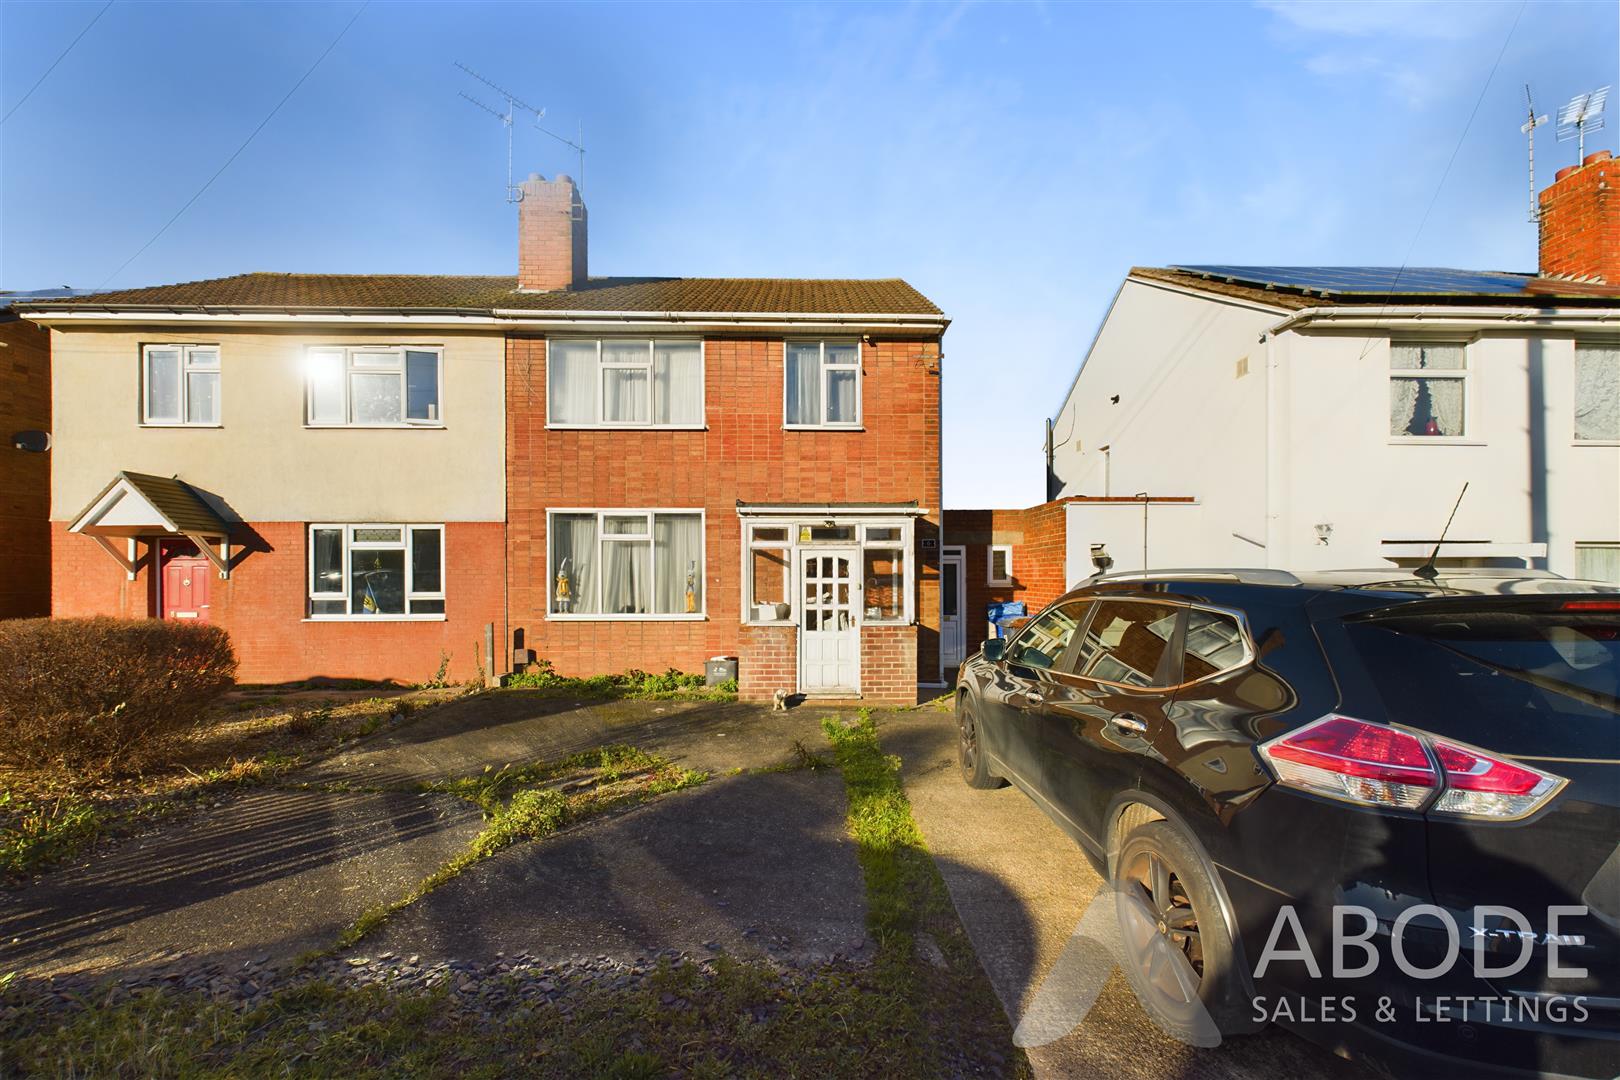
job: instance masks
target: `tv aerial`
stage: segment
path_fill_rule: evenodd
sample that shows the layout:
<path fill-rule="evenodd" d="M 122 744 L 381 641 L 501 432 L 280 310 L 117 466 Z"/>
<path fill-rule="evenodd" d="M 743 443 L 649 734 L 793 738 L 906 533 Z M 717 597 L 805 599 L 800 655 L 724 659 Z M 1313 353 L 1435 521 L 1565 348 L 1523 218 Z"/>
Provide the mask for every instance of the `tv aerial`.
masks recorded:
<path fill-rule="evenodd" d="M 1533 104 L 1530 85 L 1526 84 L 1525 89 L 1527 120 L 1519 129 L 1528 136 L 1529 172 L 1529 222 L 1534 223 L 1538 222 L 1540 217 L 1535 180 L 1534 155 L 1535 129 L 1549 122 L 1549 116 L 1545 114 L 1537 115 Z"/>
<path fill-rule="evenodd" d="M 530 117 L 532 126 L 537 130 L 575 150 L 579 159 L 578 187 L 582 195 L 584 188 L 585 149 L 581 123 L 577 141 L 566 138 L 544 127 L 540 122 L 546 115 L 544 108 L 536 108 L 457 60 L 455 66 L 500 95 L 505 104 L 505 109 L 498 109 L 465 92 L 460 92 L 461 97 L 500 120 L 505 127 L 507 142 L 507 202 L 516 203 L 522 200 L 522 188 L 513 182 L 513 129 L 515 120 L 520 114 Z"/>
<path fill-rule="evenodd" d="M 1556 133 L 1557 142 L 1565 142 L 1575 139 L 1578 145 L 1577 164 L 1585 159 L 1584 141 L 1587 133 L 1600 130 L 1605 126 L 1604 111 L 1610 87 L 1606 86 L 1589 93 L 1575 95 L 1559 112 Z"/>

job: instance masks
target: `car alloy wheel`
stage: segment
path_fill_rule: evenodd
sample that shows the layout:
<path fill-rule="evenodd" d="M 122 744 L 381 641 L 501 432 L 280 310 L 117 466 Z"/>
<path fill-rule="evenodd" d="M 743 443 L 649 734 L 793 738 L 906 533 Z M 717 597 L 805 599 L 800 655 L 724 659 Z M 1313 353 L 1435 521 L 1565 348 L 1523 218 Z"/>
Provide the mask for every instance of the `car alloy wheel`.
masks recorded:
<path fill-rule="evenodd" d="M 959 760 L 965 774 L 973 774 L 977 768 L 979 751 L 977 724 L 972 712 L 964 700 L 958 702 L 957 714 L 959 734 Z"/>
<path fill-rule="evenodd" d="M 1197 1000 L 1204 973 L 1204 958 L 1198 916 L 1185 884 L 1163 854 L 1152 850 L 1138 851 L 1123 871 L 1122 927 L 1127 937 L 1127 946 L 1144 984 L 1174 1003 L 1187 1006 Z"/>

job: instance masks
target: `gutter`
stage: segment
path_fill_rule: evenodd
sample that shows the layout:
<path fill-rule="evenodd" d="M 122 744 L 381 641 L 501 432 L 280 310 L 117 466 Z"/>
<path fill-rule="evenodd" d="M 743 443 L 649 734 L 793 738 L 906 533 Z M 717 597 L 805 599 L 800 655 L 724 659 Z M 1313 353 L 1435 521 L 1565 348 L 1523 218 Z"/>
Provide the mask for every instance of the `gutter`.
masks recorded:
<path fill-rule="evenodd" d="M 404 324 L 438 328 L 477 327 L 507 328 L 529 326 L 587 329 L 684 326 L 694 328 L 743 328 L 851 331 L 864 329 L 909 331 L 942 334 L 951 322 L 948 318 L 898 314 L 610 311 L 503 309 L 332 309 L 195 307 L 120 307 L 77 304 L 67 307 L 14 305 L 19 315 L 42 325 L 77 323 L 170 323 L 221 322 L 248 325 L 275 325 L 307 323 L 389 326 Z"/>
<path fill-rule="evenodd" d="M 1267 329 L 1266 334 L 1273 335 L 1309 324 L 1324 323 L 1330 326 L 1358 329 L 1375 329 L 1399 326 L 1407 328 L 1438 325 L 1456 328 L 1488 328 L 1525 323 L 1574 329 L 1608 329 L 1620 323 L 1620 306 L 1606 310 L 1556 309 L 1516 307 L 1512 308 L 1410 307 L 1370 310 L 1366 307 L 1351 308 L 1336 306 L 1306 308 L 1293 313 Z"/>

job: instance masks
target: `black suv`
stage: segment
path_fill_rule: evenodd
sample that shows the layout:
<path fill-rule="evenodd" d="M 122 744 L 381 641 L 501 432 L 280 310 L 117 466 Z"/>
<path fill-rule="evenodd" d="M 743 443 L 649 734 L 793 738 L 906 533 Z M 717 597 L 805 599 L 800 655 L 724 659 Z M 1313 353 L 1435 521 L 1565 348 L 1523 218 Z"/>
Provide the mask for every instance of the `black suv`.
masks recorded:
<path fill-rule="evenodd" d="M 1007 640 L 991 640 L 961 667 L 955 698 L 962 775 L 975 788 L 1015 783 L 1081 846 L 1143 929 L 1133 933 L 1121 914 L 1127 973 L 1145 1009 L 1172 1035 L 1186 1031 L 1194 1009 L 1228 1034 L 1276 1023 L 1396 1071 L 1616 1076 L 1620 1061 L 1620 588 L 1526 571 L 1466 570 L 1428 579 L 1405 571 L 1316 573 L 1218 570 L 1094 577 L 1047 607 Z"/>

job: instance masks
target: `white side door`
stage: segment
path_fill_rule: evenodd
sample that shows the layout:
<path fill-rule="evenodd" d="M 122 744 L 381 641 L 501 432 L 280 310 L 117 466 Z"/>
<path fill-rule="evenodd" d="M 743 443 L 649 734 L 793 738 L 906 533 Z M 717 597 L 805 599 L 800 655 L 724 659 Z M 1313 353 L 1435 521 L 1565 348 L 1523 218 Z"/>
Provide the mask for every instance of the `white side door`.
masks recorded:
<path fill-rule="evenodd" d="M 964 554 L 959 550 L 947 550 L 941 557 L 942 578 L 941 584 L 942 620 L 941 624 L 942 666 L 947 669 L 960 666 L 965 656 L 965 622 L 963 611 L 965 578 L 964 571 Z"/>
<path fill-rule="evenodd" d="M 798 560 L 800 599 L 799 652 L 799 690 L 804 693 L 857 693 L 859 689 L 859 640 L 860 582 L 855 569 L 858 564 L 858 552 L 848 549 L 801 550 Z"/>

